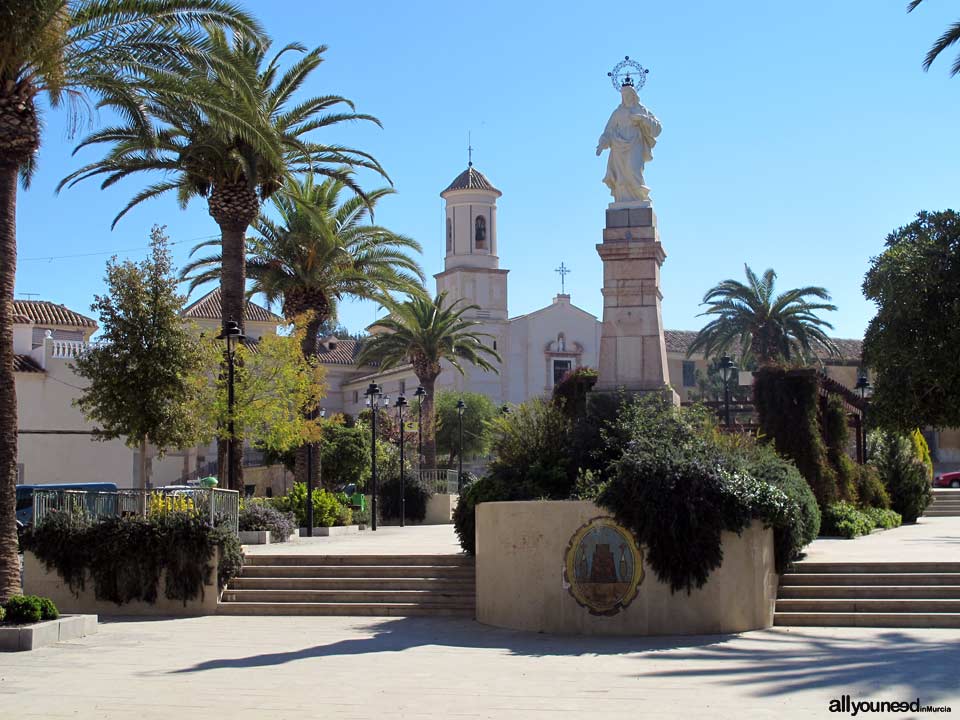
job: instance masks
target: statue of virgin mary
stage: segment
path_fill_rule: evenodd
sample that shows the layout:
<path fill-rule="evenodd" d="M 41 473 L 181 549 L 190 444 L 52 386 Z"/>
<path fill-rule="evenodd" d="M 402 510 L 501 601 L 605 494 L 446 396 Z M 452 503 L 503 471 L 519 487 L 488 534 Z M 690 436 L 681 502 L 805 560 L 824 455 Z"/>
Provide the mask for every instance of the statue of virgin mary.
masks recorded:
<path fill-rule="evenodd" d="M 622 102 L 613 112 L 598 142 L 596 153 L 598 157 L 604 149 L 610 149 L 604 182 L 610 189 L 615 204 L 650 205 L 649 189 L 644 183 L 643 174 L 645 163 L 652 160 L 652 150 L 661 131 L 661 123 L 640 102 L 635 88 L 630 84 L 624 84 L 621 88 Z"/>

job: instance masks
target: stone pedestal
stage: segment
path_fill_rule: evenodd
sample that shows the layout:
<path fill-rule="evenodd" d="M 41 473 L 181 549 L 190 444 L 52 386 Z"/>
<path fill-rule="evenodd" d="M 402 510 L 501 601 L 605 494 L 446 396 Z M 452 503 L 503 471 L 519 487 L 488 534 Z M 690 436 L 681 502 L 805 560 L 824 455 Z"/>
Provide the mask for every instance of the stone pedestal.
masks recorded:
<path fill-rule="evenodd" d="M 599 358 L 599 378 L 594 392 L 663 392 L 676 404 L 680 399 L 670 387 L 661 312 L 660 268 L 666 257 L 658 236 L 655 213 L 651 207 L 614 207 L 607 210 L 602 243 L 596 246 L 603 263 L 604 273 L 603 291 L 604 306 Z"/>

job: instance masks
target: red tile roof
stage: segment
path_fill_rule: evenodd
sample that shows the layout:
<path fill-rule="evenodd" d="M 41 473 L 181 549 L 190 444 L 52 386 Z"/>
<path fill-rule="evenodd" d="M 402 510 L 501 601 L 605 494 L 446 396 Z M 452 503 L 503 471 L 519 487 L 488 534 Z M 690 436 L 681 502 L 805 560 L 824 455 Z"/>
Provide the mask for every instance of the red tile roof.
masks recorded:
<path fill-rule="evenodd" d="M 220 288 L 216 288 L 194 302 L 181 312 L 184 317 L 198 319 L 221 320 L 221 309 Z M 282 323 L 283 319 L 263 307 L 248 301 L 245 308 L 244 321 Z"/>
<path fill-rule="evenodd" d="M 317 356 L 321 363 L 344 365 L 356 365 L 356 358 L 362 348 L 362 342 L 353 339 L 317 338 Z"/>
<path fill-rule="evenodd" d="M 18 355 L 14 355 L 14 372 L 35 373 L 43 373 L 43 370 L 30 356 L 17 354 Z"/>
<path fill-rule="evenodd" d="M 694 331 L 666 330 L 664 332 L 667 352 L 686 354 L 698 333 Z M 841 360 L 848 362 L 860 362 L 862 354 L 862 340 L 850 339 L 832 338 L 841 353 Z M 821 354 L 822 361 L 829 363 L 832 358 L 824 350 Z"/>
<path fill-rule="evenodd" d="M 15 322 L 26 322 L 31 321 L 39 325 L 97 328 L 96 322 L 90 318 L 67 308 L 63 305 L 41 300 L 14 300 L 13 314 Z"/>

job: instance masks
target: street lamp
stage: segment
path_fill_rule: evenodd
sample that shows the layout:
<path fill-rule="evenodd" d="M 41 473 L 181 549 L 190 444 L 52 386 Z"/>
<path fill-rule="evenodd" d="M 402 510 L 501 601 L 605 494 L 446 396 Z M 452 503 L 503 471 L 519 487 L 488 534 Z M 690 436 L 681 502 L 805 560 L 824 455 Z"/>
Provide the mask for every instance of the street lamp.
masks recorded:
<path fill-rule="evenodd" d="M 372 436 L 371 447 L 371 493 L 372 497 L 371 510 L 371 531 L 377 531 L 377 521 L 378 503 L 377 499 L 378 491 L 378 487 L 376 457 L 376 436 L 378 405 L 378 399 L 381 395 L 381 387 L 374 382 L 371 382 L 364 394 L 367 398 L 367 402 L 371 409 L 371 432 Z"/>
<path fill-rule="evenodd" d="M 503 404 L 499 409 L 500 415 L 505 416 L 510 415 L 512 411 L 508 404 Z"/>
<path fill-rule="evenodd" d="M 729 382 L 734 372 L 737 368 L 731 358 L 727 355 L 723 355 L 720 361 L 720 368 L 723 382 L 724 390 L 725 418 L 725 424 L 728 429 L 731 425 L 730 405 Z"/>
<path fill-rule="evenodd" d="M 313 481 L 313 455 L 314 445 L 312 442 L 307 444 L 306 455 L 306 473 L 307 477 L 306 482 L 307 492 L 306 511 L 307 537 L 313 537 L 314 518 L 312 497 L 314 488 Z M 310 411 L 310 419 L 314 421 L 317 417 L 324 418 L 326 413 L 325 408 L 321 408 L 318 413 L 316 408 Z M 320 458 L 318 455 L 318 480 L 322 471 L 320 463 Z"/>
<path fill-rule="evenodd" d="M 414 394 L 418 401 L 418 471 L 422 484 L 422 468 L 423 456 L 422 441 L 423 437 L 422 432 L 422 409 L 423 401 L 427 394 L 425 389 L 422 385 L 418 386 Z"/>
<path fill-rule="evenodd" d="M 456 405 L 458 415 L 459 427 L 459 437 L 458 458 L 459 462 L 458 481 L 458 495 L 462 489 L 463 463 L 463 417 L 466 406 L 462 398 L 460 398 Z"/>
<path fill-rule="evenodd" d="M 225 340 L 228 370 L 228 432 L 229 438 L 227 446 L 227 485 L 229 489 L 238 489 L 234 461 L 234 437 L 235 433 L 234 414 L 235 393 L 234 388 L 234 358 L 236 346 L 243 341 L 245 337 L 238 323 L 233 320 L 229 320 L 223 324 L 221 333 L 216 339 Z"/>
<path fill-rule="evenodd" d="M 855 385 L 855 389 L 859 390 L 862 402 L 860 423 L 861 463 L 865 463 L 867 459 L 866 428 L 866 394 L 871 389 L 871 385 L 865 372 L 859 374 Z"/>
<path fill-rule="evenodd" d="M 400 526 L 405 528 L 405 481 L 404 458 L 405 439 L 404 424 L 404 409 L 407 405 L 407 400 L 402 393 L 398 395 L 395 406 L 398 412 L 398 419 L 400 430 L 400 508 Z"/>

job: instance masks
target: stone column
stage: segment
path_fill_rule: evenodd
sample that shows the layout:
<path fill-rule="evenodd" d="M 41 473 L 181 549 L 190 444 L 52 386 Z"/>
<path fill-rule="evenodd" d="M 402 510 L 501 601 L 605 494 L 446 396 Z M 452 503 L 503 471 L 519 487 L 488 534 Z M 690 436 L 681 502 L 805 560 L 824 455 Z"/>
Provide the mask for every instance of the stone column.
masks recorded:
<path fill-rule="evenodd" d="M 606 211 L 606 227 L 603 233 L 603 243 L 596 246 L 604 267 L 603 299 L 604 306 L 599 357 L 599 379 L 593 391 L 614 392 L 622 389 L 629 393 L 661 392 L 675 404 L 679 404 L 679 396 L 670 388 L 661 311 L 660 268 L 666 256 L 659 239 L 653 207 L 641 207 L 639 203 L 634 207 L 612 207 Z"/>

